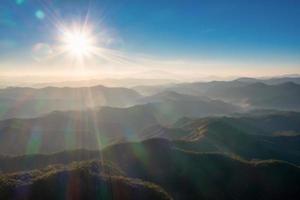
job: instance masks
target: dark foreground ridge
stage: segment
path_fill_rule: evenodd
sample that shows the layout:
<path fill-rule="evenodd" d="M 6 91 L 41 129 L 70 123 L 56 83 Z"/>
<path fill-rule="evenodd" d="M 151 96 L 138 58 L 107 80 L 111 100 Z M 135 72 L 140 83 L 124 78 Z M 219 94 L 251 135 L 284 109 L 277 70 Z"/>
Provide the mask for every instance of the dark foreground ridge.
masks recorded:
<path fill-rule="evenodd" d="M 23 191 L 22 196 L 35 199 L 48 199 L 41 196 L 31 196 L 35 195 L 44 195 L 51 192 L 50 199 L 68 199 L 67 192 L 74 188 L 70 195 L 74 195 L 72 199 L 93 199 L 102 197 L 102 199 L 168 199 L 172 198 L 180 200 L 193 199 L 214 199 L 227 200 L 242 199 L 277 200 L 281 199 L 296 200 L 300 195 L 300 168 L 287 162 L 274 160 L 256 161 L 246 161 L 240 158 L 218 153 L 202 153 L 181 149 L 174 142 L 162 139 L 151 139 L 143 142 L 126 143 L 110 146 L 101 152 L 102 160 L 110 165 L 101 165 L 94 161 L 75 162 L 66 168 L 64 164 L 56 165 L 43 169 L 36 165 L 40 169 L 27 172 L 17 172 L 4 175 L 1 179 L 1 199 L 12 199 L 16 195 Z M 50 158 L 59 156 L 64 161 L 75 152 L 64 152 L 60 154 L 50 154 Z M 54 159 L 49 159 L 48 164 L 59 161 Z M 14 159 L 22 158 L 24 162 L 24 157 L 14 157 Z M 90 155 L 87 152 L 80 155 Z M 35 168 L 34 164 L 29 168 Z M 31 159 L 36 160 L 33 155 Z M 108 196 L 100 196 L 105 194 Z"/>
<path fill-rule="evenodd" d="M 41 170 L 37 170 L 4 175 L 0 176 L 0 200 L 39 200 L 51 200 L 78 199 L 82 200 L 87 199 L 105 199 L 128 200 L 137 200 L 141 199 L 150 200 L 154 199 L 163 200 L 168 200 L 172 198 L 160 187 L 154 184 L 136 179 L 132 179 L 124 177 L 121 172 L 111 166 L 103 165 L 99 162 L 95 161 L 90 161 L 86 162 L 74 163 L 66 167 L 61 165 L 51 166 Z"/>

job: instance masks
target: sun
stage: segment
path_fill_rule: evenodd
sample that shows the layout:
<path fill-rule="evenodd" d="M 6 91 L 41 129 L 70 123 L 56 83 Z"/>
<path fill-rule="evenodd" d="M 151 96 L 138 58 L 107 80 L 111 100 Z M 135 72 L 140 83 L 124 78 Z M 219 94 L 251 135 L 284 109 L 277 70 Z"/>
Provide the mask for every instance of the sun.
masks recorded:
<path fill-rule="evenodd" d="M 62 36 L 63 50 L 68 53 L 70 53 L 72 57 L 79 59 L 83 59 L 84 58 L 92 55 L 95 47 L 95 41 L 93 36 L 87 31 L 79 29 L 72 29 L 74 30 L 69 30 L 64 32 Z"/>
<path fill-rule="evenodd" d="M 121 52 L 115 49 L 112 45 L 115 40 L 110 32 L 102 26 L 100 27 L 96 27 L 89 23 L 75 23 L 70 26 L 58 25 L 58 33 L 55 46 L 53 45 L 54 52 L 52 55 L 52 57 L 67 55 L 68 58 L 64 61 L 68 62 L 70 61 L 74 64 L 79 65 L 82 67 L 88 66 L 85 64 L 94 64 L 98 62 L 100 63 L 106 62 L 118 64 L 123 63 L 129 64 L 128 63 L 132 64 L 126 56 Z"/>

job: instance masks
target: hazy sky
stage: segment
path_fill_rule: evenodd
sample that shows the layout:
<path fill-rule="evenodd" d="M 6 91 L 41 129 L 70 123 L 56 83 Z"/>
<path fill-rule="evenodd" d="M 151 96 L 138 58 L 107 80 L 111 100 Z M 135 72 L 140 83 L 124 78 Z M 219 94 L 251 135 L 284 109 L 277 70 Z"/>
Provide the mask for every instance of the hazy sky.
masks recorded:
<path fill-rule="evenodd" d="M 123 74 L 140 71 L 157 70 L 207 75 L 269 75 L 293 73 L 300 73 L 300 0 L 174 0 L 170 1 L 162 0 L 157 1 L 127 0 L 1 0 L 0 9 L 0 73 L 5 74 L 20 73 L 33 74 L 37 73 L 56 74 L 66 74 L 71 73 L 80 74 L 84 71 L 89 74 Z M 75 26 L 82 29 L 87 27 L 97 42 L 97 46 L 103 48 L 106 52 L 84 58 L 84 64 L 78 64 L 75 59 L 58 53 L 56 47 L 60 45 L 60 38 L 63 30 L 70 28 Z"/>

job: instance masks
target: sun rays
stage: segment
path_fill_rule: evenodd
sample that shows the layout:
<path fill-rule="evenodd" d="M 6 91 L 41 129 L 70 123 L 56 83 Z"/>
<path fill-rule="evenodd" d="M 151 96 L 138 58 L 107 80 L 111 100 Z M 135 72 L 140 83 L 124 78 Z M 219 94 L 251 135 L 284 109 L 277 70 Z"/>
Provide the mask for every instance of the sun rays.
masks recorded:
<path fill-rule="evenodd" d="M 71 54 L 74 58 L 78 59 L 82 59 L 89 56 L 94 53 L 95 47 L 95 40 L 92 35 L 89 34 L 86 30 L 76 29 L 75 30 L 67 31 L 63 34 L 61 40 L 63 44 L 63 50 Z"/>

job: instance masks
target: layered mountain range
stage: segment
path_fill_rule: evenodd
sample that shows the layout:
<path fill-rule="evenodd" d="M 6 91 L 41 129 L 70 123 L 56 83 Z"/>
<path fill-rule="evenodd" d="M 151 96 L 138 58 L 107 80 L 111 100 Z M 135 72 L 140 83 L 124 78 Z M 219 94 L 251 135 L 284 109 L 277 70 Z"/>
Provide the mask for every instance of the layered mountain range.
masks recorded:
<path fill-rule="evenodd" d="M 132 88 L 116 88 L 101 86 L 70 88 L 51 87 L 35 89 L 31 88 L 5 88 L 0 91 L 0 199 L 97 199 L 221 199 L 298 199 L 300 188 L 300 109 L 300 86 L 297 78 L 263 79 L 241 78 L 233 81 L 223 81 L 184 83 L 150 86 L 139 86 Z"/>

